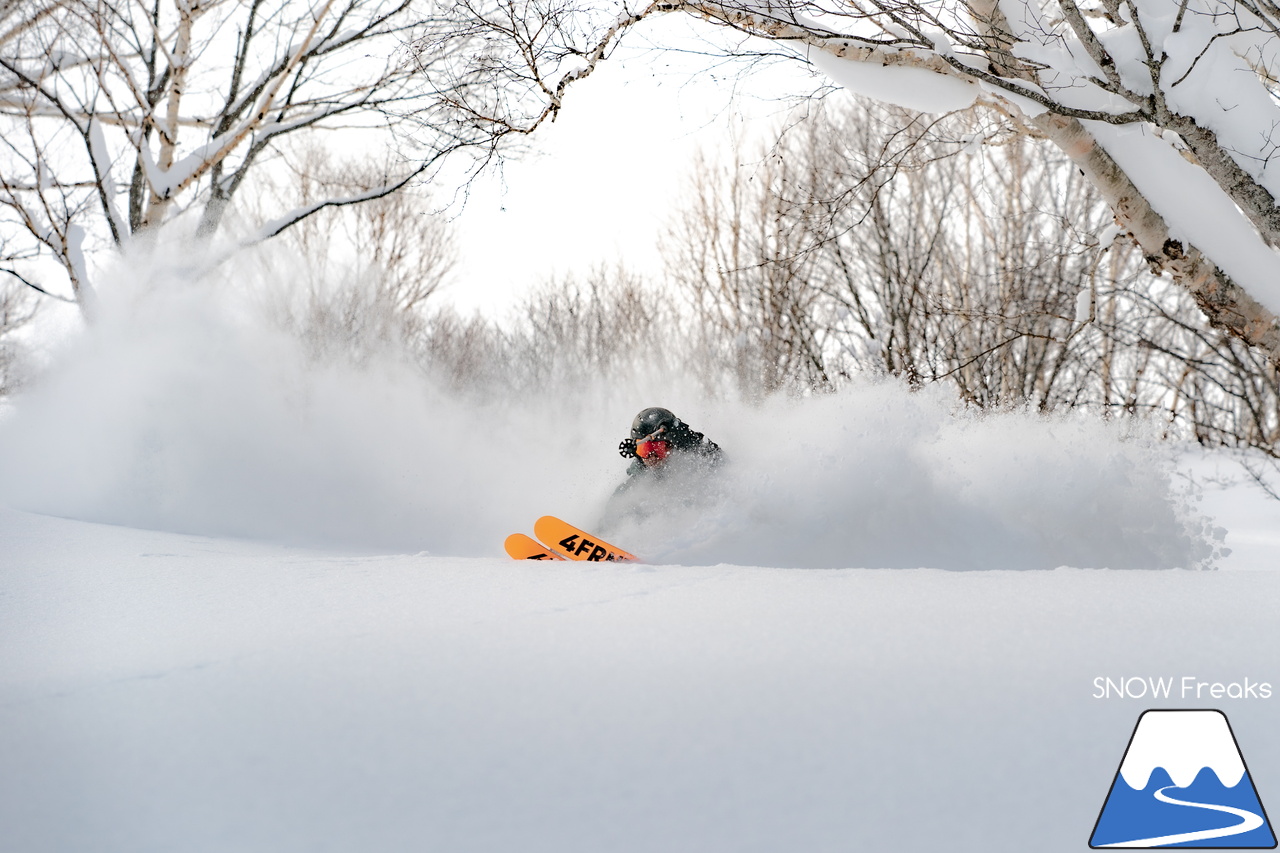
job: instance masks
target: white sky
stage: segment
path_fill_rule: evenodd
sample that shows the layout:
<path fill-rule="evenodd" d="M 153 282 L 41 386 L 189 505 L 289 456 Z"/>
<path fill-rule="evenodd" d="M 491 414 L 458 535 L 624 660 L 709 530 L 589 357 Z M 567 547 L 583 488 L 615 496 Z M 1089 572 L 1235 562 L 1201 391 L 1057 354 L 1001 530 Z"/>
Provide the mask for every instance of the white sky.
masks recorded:
<path fill-rule="evenodd" d="M 696 50 L 701 46 L 696 34 L 715 37 L 713 29 L 669 17 L 640 31 L 590 77 L 572 86 L 559 119 L 538 132 L 530 154 L 476 181 L 464 211 L 454 222 L 462 261 L 446 297 L 464 311 L 479 310 L 496 317 L 524 290 L 554 275 L 621 261 L 632 271 L 661 275 L 658 238 L 683 194 L 697 150 L 732 152 L 734 141 L 771 129 L 786 105 L 779 97 L 810 92 L 818 81 L 798 63 L 774 63 L 741 79 L 733 66 L 713 67 L 714 59 L 672 51 L 645 49 L 651 41 Z"/>

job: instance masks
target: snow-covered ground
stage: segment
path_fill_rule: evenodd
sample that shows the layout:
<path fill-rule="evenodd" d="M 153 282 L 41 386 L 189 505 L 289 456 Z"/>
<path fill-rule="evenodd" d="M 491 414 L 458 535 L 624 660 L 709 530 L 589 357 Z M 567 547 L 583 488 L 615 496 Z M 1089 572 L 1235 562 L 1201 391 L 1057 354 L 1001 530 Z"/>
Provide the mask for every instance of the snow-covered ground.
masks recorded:
<path fill-rule="evenodd" d="M 0 851 L 614 851 L 1083 850 L 1139 713 L 1149 707 L 1219 707 L 1228 714 L 1264 805 L 1280 796 L 1280 739 L 1274 724 L 1280 684 L 1280 502 L 1268 500 L 1227 457 L 1181 454 L 1089 419 L 971 418 L 939 395 L 873 384 L 830 397 L 755 405 L 708 403 L 681 386 L 581 389 L 585 403 L 515 401 L 497 408 L 425 390 L 392 369 L 304 369 L 283 345 L 204 309 L 115 333 L 109 321 L 76 345 L 0 422 L 0 685 Z M 668 403 L 727 447 L 733 461 L 718 499 L 663 535 L 641 527 L 620 543 L 653 559 L 648 565 L 514 563 L 501 555 L 501 537 L 549 511 L 589 525 L 625 464 L 611 450 L 638 407 Z M 1174 678 L 1170 698 L 1095 698 L 1099 679 Z M 1271 698 L 1212 698 L 1198 683 L 1245 684 L 1272 684 Z"/>
<path fill-rule="evenodd" d="M 515 563 L 504 558 L 322 551 L 94 524 L 4 510 L 0 526 L 0 849 L 16 851 L 502 851 L 1083 850 L 1138 713 L 1148 707 L 1221 707 L 1232 722 L 1265 804 L 1280 794 L 1280 744 L 1272 699 L 1095 699 L 1095 677 L 1190 677 L 1209 682 L 1263 681 L 1278 686 L 1280 572 L 954 571 Z"/>

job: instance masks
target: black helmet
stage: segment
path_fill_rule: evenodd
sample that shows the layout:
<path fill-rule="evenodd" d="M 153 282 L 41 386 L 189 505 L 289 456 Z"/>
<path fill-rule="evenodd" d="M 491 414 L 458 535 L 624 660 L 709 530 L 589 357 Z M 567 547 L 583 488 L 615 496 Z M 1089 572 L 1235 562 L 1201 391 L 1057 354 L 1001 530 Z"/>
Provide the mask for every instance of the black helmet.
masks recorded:
<path fill-rule="evenodd" d="M 633 421 L 631 429 L 631 438 L 637 440 L 650 436 L 661 430 L 667 434 L 671 434 L 684 431 L 688 427 L 669 410 L 659 407 L 652 407 L 642 410 Z"/>
<path fill-rule="evenodd" d="M 651 407 L 643 410 L 633 420 L 629 437 L 619 444 L 619 453 L 624 457 L 635 457 L 637 442 L 649 437 L 660 438 L 670 443 L 672 447 L 685 451 L 692 450 L 706 454 L 719 454 L 719 447 L 708 440 L 704 441 L 704 434 L 694 431 L 669 410 L 661 407 Z"/>

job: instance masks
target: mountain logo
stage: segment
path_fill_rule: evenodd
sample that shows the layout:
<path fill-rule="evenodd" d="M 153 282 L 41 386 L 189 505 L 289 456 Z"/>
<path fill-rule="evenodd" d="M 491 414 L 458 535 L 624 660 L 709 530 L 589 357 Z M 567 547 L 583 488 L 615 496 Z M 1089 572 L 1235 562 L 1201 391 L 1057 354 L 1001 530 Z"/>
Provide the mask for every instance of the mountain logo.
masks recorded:
<path fill-rule="evenodd" d="M 1230 849 L 1272 849 L 1278 844 L 1225 714 L 1217 710 L 1147 710 L 1139 718 L 1090 838 L 1090 848 L 1143 848 L 1180 847 Z"/>

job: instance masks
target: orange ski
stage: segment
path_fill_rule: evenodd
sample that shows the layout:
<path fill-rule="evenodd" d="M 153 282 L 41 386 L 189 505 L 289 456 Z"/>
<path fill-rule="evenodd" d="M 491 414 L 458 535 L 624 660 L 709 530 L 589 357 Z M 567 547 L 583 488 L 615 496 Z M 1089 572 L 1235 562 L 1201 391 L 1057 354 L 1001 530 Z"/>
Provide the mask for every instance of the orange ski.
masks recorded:
<path fill-rule="evenodd" d="M 564 557 L 547 548 L 532 538 L 522 533 L 515 533 L 506 538 L 504 545 L 505 550 L 513 559 L 522 560 L 564 560 Z"/>
<path fill-rule="evenodd" d="M 639 558 L 557 518 L 550 516 L 544 516 L 536 521 L 534 527 L 535 535 L 552 549 L 571 560 L 592 561 L 639 562 Z"/>

